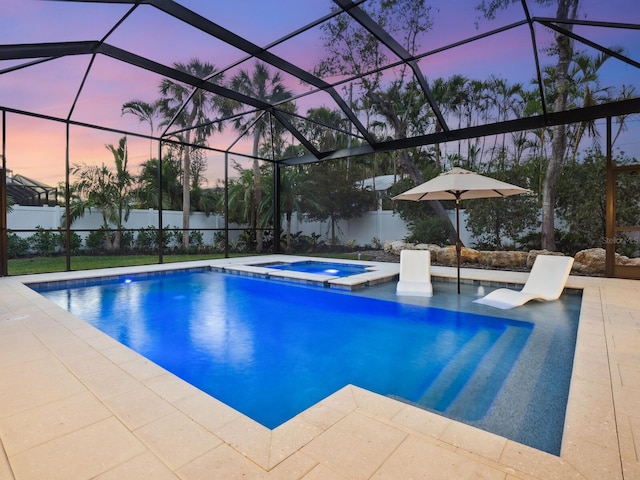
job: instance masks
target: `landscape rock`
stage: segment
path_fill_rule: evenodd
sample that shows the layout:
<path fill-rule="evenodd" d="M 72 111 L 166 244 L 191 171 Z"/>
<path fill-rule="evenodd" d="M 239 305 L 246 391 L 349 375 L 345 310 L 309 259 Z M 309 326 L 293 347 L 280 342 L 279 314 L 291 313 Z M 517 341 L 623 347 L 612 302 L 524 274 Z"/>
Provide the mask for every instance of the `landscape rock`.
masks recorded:
<path fill-rule="evenodd" d="M 593 249 L 588 249 L 577 252 L 574 258 L 574 270 L 580 273 L 589 274 L 602 274 L 605 270 L 605 261 L 606 251 L 602 248 L 591 248 Z"/>
<path fill-rule="evenodd" d="M 605 272 L 606 254 L 606 250 L 603 248 L 593 248 L 577 252 L 575 256 L 574 271 L 585 274 L 602 274 Z M 629 259 L 629 257 L 615 253 L 615 265 L 624 265 L 635 266 L 640 265 L 640 259 Z"/>
<path fill-rule="evenodd" d="M 518 251 L 481 251 L 479 257 L 478 262 L 483 265 L 496 268 L 519 269 L 527 266 L 528 252 Z"/>
<path fill-rule="evenodd" d="M 413 249 L 415 245 L 401 240 L 394 240 L 392 241 L 386 241 L 384 245 L 384 251 L 387 253 L 392 253 L 396 255 L 400 255 L 401 250 L 406 249 Z"/>
<path fill-rule="evenodd" d="M 539 255 L 552 255 L 561 256 L 565 255 L 561 252 L 557 252 L 551 251 L 544 249 L 540 250 L 530 250 L 527 255 L 526 266 L 527 268 L 531 269 L 535 261 L 535 258 Z"/>
<path fill-rule="evenodd" d="M 444 247 L 435 253 L 436 256 L 435 261 L 447 266 L 453 266 L 457 265 L 456 247 L 452 245 L 450 246 Z M 480 256 L 480 252 L 476 250 L 465 247 L 462 247 L 461 251 L 460 260 L 461 263 L 477 263 Z"/>

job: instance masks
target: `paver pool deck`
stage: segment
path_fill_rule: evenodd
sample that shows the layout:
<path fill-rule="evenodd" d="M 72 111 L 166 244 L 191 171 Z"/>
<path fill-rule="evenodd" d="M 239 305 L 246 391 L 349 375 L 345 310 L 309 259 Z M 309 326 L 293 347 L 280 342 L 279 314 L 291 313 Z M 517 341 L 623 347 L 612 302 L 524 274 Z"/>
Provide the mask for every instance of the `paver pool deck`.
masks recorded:
<path fill-rule="evenodd" d="M 640 479 L 640 281 L 594 277 L 570 276 L 567 287 L 584 290 L 561 454 L 556 456 L 353 386 L 347 386 L 274 430 L 269 430 L 185 382 L 40 296 L 23 283 L 191 267 L 248 264 L 246 258 L 81 272 L 0 278 L 0 480 L 48 479 L 280 479 L 329 480 L 360 479 L 397 480 L 420 479 L 582 479 L 597 480 Z M 461 274 L 467 281 L 523 284 L 527 273 L 463 269 Z M 454 278 L 455 269 L 433 266 L 433 277 Z M 399 269 L 398 264 L 382 264 L 381 269 Z"/>

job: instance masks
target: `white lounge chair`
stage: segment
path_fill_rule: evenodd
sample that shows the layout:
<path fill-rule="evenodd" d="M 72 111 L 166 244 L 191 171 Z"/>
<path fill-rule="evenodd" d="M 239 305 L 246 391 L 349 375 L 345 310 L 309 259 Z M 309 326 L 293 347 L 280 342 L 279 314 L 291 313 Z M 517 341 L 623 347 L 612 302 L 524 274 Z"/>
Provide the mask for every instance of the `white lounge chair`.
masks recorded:
<path fill-rule="evenodd" d="M 430 274 L 430 252 L 427 250 L 402 250 L 400 256 L 400 274 L 396 289 L 396 294 L 399 295 L 432 297 L 433 293 Z"/>
<path fill-rule="evenodd" d="M 525 284 L 521 291 L 502 288 L 493 291 L 484 297 L 473 301 L 501 309 L 510 309 L 522 305 L 533 299 L 549 301 L 558 299 L 562 293 L 570 273 L 574 261 L 573 257 L 545 255 L 538 255 Z"/>

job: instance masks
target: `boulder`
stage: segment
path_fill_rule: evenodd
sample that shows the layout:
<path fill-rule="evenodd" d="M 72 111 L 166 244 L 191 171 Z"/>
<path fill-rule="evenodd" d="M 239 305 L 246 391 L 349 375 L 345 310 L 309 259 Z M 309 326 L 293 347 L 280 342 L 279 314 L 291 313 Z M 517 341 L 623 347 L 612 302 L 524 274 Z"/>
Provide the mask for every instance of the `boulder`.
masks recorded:
<path fill-rule="evenodd" d="M 434 244 L 417 244 L 414 248 L 417 250 L 429 250 L 432 259 L 435 259 L 441 249 L 443 248 L 438 245 Z"/>
<path fill-rule="evenodd" d="M 593 248 L 577 252 L 575 256 L 574 270 L 580 273 L 589 274 L 602 274 L 605 272 L 606 252 L 605 248 Z M 615 261 L 616 265 L 640 265 L 640 259 L 629 259 L 628 257 L 615 253 Z"/>
<path fill-rule="evenodd" d="M 526 267 L 530 269 L 532 268 L 534 262 L 537 255 L 552 255 L 561 256 L 565 255 L 561 252 L 556 252 L 543 249 L 544 250 L 530 250 L 527 257 L 526 263 Z"/>
<path fill-rule="evenodd" d="M 394 254 L 399 256 L 402 250 L 429 250 L 431 254 L 431 258 L 435 259 L 439 250 L 441 250 L 440 246 L 433 244 L 417 244 L 410 243 L 400 240 L 394 240 L 385 242 L 384 247 L 384 252 Z"/>
<path fill-rule="evenodd" d="M 624 265 L 638 267 L 636 266 L 640 266 L 640 258 L 630 258 L 632 259 L 627 258 L 626 264 L 625 262 Z"/>
<path fill-rule="evenodd" d="M 528 252 L 516 251 L 481 251 L 479 257 L 478 262 L 483 265 L 496 268 L 519 269 L 527 266 Z"/>
<path fill-rule="evenodd" d="M 436 256 L 435 261 L 444 265 L 451 266 L 457 265 L 456 247 L 453 245 L 441 248 L 435 253 Z M 461 263 L 477 263 L 480 256 L 480 252 L 476 250 L 465 247 L 462 246 L 460 260 Z"/>
<path fill-rule="evenodd" d="M 606 251 L 602 248 L 591 248 L 593 249 L 588 249 L 577 252 L 574 258 L 576 264 L 575 270 L 581 273 L 590 274 L 602 274 L 605 270 L 605 263 Z"/>
<path fill-rule="evenodd" d="M 401 250 L 406 249 L 413 249 L 416 245 L 400 240 L 395 240 L 391 241 L 386 241 L 384 245 L 384 253 L 391 253 L 399 256 Z"/>

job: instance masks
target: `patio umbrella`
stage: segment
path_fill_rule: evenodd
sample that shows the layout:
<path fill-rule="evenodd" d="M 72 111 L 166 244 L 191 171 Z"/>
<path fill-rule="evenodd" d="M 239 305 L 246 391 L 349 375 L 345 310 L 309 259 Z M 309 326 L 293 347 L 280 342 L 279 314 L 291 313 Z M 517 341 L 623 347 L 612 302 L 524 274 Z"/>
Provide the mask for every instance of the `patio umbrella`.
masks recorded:
<path fill-rule="evenodd" d="M 455 167 L 449 171 L 445 172 L 430 180 L 394 197 L 393 200 L 410 200 L 414 201 L 435 200 L 455 200 L 456 208 L 456 225 L 457 239 L 456 246 L 458 293 L 460 293 L 460 263 L 461 249 L 459 217 L 461 199 L 469 199 L 502 197 L 531 192 L 530 190 L 507 183 L 457 167 Z"/>

